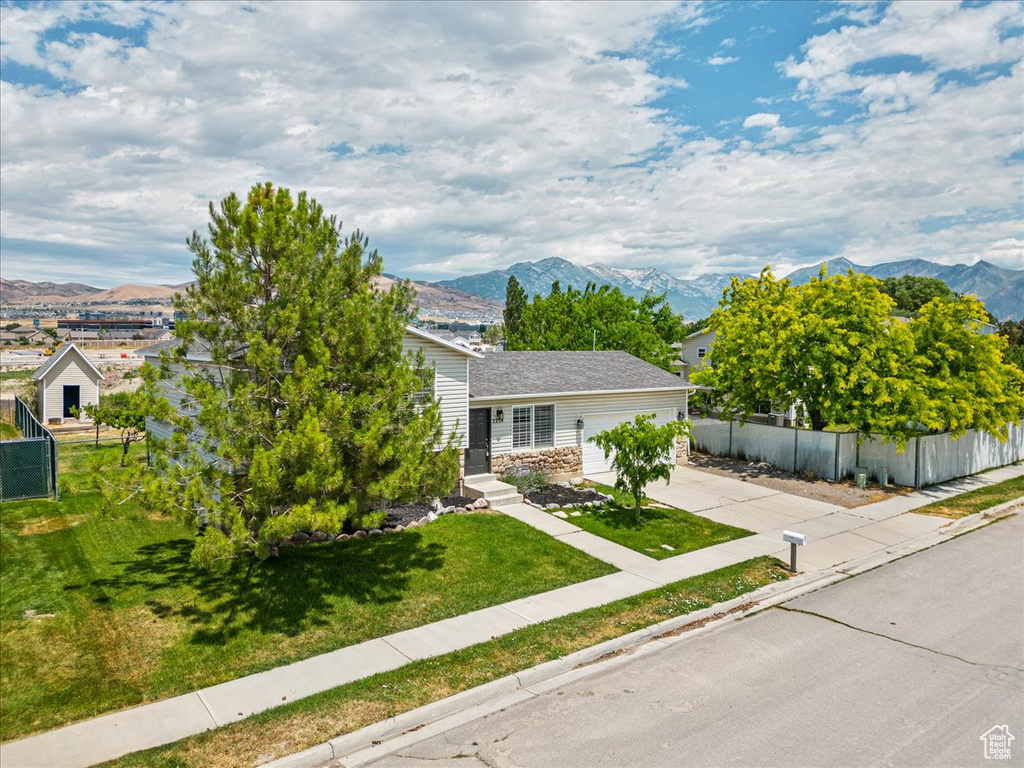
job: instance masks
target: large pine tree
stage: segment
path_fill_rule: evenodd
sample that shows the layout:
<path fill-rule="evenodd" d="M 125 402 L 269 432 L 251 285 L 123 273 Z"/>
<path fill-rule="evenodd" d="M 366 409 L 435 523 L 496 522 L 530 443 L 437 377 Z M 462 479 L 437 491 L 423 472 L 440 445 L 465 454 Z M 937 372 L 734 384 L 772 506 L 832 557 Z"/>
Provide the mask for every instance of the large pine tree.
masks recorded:
<path fill-rule="evenodd" d="M 337 222 L 303 192 L 294 201 L 289 191 L 268 184 L 252 188 L 244 204 L 234 193 L 210 209 L 209 241 L 195 232 L 189 240 L 196 280 L 174 306 L 185 317 L 174 329 L 180 343 L 150 375 L 151 393 L 158 393 L 157 381 L 169 382 L 183 397 L 178 410 L 155 398 L 155 414 L 176 425 L 176 436 L 158 451 L 159 471 L 149 495 L 153 504 L 203 528 L 192 557 L 209 565 L 248 551 L 264 557 L 281 540 L 299 531 L 337 531 L 388 501 L 402 502 L 450 491 L 456 482 L 458 462 L 452 435 L 443 435 L 439 404 L 423 392 L 432 390 L 433 370 L 401 350 L 404 328 L 414 314 L 412 286 L 399 282 L 386 291 L 373 286 L 383 262 L 359 232 L 343 239 Z"/>

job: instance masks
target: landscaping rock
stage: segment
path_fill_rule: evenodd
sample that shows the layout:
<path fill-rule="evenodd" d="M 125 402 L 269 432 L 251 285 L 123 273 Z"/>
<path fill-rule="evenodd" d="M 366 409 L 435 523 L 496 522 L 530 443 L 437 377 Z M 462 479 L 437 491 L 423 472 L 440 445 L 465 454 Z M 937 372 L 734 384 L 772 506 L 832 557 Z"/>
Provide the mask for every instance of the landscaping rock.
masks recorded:
<path fill-rule="evenodd" d="M 586 509 L 590 509 L 594 507 L 594 502 L 590 501 L 586 501 L 588 502 L 584 502 L 583 507 Z"/>
<path fill-rule="evenodd" d="M 444 514 L 451 514 L 455 512 L 457 507 L 453 506 L 446 506 L 443 511 Z"/>
<path fill-rule="evenodd" d="M 345 541 L 350 539 L 351 537 L 350 535 L 346 533 L 341 533 L 343 534 L 340 534 L 336 537 L 336 541 Z"/>
<path fill-rule="evenodd" d="M 406 525 L 405 528 L 407 530 L 414 528 L 420 527 L 421 523 L 417 520 L 418 521 L 413 521 Z"/>
<path fill-rule="evenodd" d="M 424 516 L 415 521 L 421 526 L 425 525 L 430 522 L 434 519 L 436 519 L 436 514 L 433 518 L 430 516 L 431 512 L 430 514 Z"/>
<path fill-rule="evenodd" d="M 388 527 L 383 529 L 383 533 L 386 534 L 393 534 L 398 532 L 398 529 L 395 527 Z"/>
<path fill-rule="evenodd" d="M 488 508 L 488 503 L 486 499 L 481 498 L 476 500 L 473 504 L 473 508 L 478 509 L 484 509 Z"/>
<path fill-rule="evenodd" d="M 464 507 L 465 512 L 473 512 L 477 509 L 476 508 L 474 504 L 469 504 Z"/>
<path fill-rule="evenodd" d="M 569 513 L 571 517 L 578 517 L 582 515 L 581 511 L 575 510 Z"/>
<path fill-rule="evenodd" d="M 367 532 L 369 536 L 373 536 L 382 535 L 382 530 L 377 528 L 372 528 L 374 529 L 371 529 Z"/>
<path fill-rule="evenodd" d="M 310 540 L 310 535 L 306 533 L 302 532 L 297 533 L 293 534 L 290 540 L 294 543 L 303 543 Z"/>
<path fill-rule="evenodd" d="M 328 536 L 325 532 L 321 531 L 315 531 L 310 538 L 315 542 L 320 542 L 327 541 Z"/>
<path fill-rule="evenodd" d="M 564 512 L 560 510 L 556 510 L 552 512 L 552 516 L 558 517 L 562 519 L 567 519 L 568 515 Z"/>
<path fill-rule="evenodd" d="M 336 536 L 333 534 L 328 534 L 327 537 L 327 541 L 332 541 L 336 540 Z"/>
<path fill-rule="evenodd" d="M 544 507 L 548 510 L 560 509 L 560 505 L 556 503 L 549 503 Z"/>
<path fill-rule="evenodd" d="M 363 530 L 358 530 L 360 531 L 357 531 L 353 534 L 353 538 L 364 538 L 368 536 L 367 532 Z"/>
<path fill-rule="evenodd" d="M 438 512 L 432 512 L 427 515 L 427 518 L 428 522 L 432 522 L 437 520 L 440 513 Z"/>

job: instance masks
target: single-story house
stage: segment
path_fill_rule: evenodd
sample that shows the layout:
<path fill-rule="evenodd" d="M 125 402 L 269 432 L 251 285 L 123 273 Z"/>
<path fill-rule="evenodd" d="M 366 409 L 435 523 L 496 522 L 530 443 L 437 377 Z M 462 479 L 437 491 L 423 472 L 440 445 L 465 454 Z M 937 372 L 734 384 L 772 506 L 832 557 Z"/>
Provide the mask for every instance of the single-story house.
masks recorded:
<path fill-rule="evenodd" d="M 624 352 L 606 351 L 557 351 L 549 352 L 503 352 L 469 360 L 469 431 L 465 476 L 490 473 L 501 475 L 513 467 L 530 466 L 556 479 L 609 471 L 613 455 L 607 458 L 593 441 L 596 434 L 643 414 L 653 413 L 658 426 L 685 417 L 692 385 L 677 376 Z M 676 461 L 685 460 L 688 442 L 683 437 L 677 442 Z"/>
<path fill-rule="evenodd" d="M 694 386 L 670 373 L 623 352 L 502 352 L 485 356 L 419 328 L 407 326 L 402 347 L 409 354 L 422 350 L 426 363 L 433 368 L 433 394 L 440 402 L 444 434 L 456 433 L 457 446 L 461 448 L 460 479 L 477 474 L 502 474 L 514 466 L 531 466 L 556 479 L 608 470 L 610 462 L 593 442 L 594 435 L 642 413 L 653 413 L 657 424 L 663 424 L 686 415 L 688 394 Z M 176 344 L 171 340 L 138 351 L 150 363 L 158 363 L 160 351 Z M 170 437 L 170 426 L 149 420 L 146 430 L 160 439 Z M 179 408 L 181 395 L 169 383 L 164 390 L 172 405 Z M 675 459 L 685 460 L 687 440 L 679 439 Z M 209 355 L 197 348 L 189 358 L 200 363 L 209 361 Z"/>
<path fill-rule="evenodd" d="M 20 326 L 9 331 L 0 331 L 0 341 L 18 343 L 25 343 L 33 345 L 44 345 L 53 341 L 52 337 L 37 327 L 31 326 Z"/>
<path fill-rule="evenodd" d="M 40 421 L 46 423 L 51 420 L 60 420 L 72 418 L 72 409 L 81 409 L 88 405 L 98 405 L 100 397 L 100 383 L 105 377 L 74 344 L 67 344 L 58 349 L 31 377 L 37 382 L 37 407 Z"/>

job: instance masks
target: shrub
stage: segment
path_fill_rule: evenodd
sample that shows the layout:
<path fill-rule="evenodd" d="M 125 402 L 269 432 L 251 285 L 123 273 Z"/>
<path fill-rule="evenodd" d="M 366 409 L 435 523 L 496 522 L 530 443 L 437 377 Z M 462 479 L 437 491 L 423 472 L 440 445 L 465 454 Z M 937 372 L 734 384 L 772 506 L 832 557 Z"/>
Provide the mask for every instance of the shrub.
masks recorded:
<path fill-rule="evenodd" d="M 513 467 L 503 475 L 502 480 L 513 485 L 517 488 L 518 492 L 525 495 L 539 490 L 545 486 L 547 482 L 543 474 L 538 470 L 528 467 Z"/>

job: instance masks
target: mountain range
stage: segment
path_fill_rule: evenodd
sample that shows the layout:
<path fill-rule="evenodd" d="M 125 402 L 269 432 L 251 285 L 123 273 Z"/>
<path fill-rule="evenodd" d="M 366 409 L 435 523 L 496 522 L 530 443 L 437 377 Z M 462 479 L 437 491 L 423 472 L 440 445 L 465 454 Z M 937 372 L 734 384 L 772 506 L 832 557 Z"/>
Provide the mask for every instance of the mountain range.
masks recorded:
<path fill-rule="evenodd" d="M 499 318 L 502 312 L 508 278 L 514 274 L 529 295 L 548 293 L 554 281 L 580 288 L 590 282 L 618 287 L 625 293 L 639 298 L 646 293 L 665 294 L 672 308 L 689 320 L 707 317 L 719 302 L 732 277 L 746 277 L 750 275 L 705 274 L 691 280 L 680 279 L 654 268 L 622 269 L 599 264 L 581 266 L 560 258 L 547 258 L 539 261 L 517 263 L 508 268 L 437 282 L 414 282 L 421 316 Z M 796 284 L 805 283 L 818 274 L 823 264 L 831 275 L 851 270 L 880 278 L 908 275 L 940 278 L 956 293 L 975 294 L 998 319 L 1024 319 L 1024 270 L 1009 270 L 981 260 L 971 265 L 943 265 L 919 259 L 863 266 L 842 258 L 796 270 L 786 276 Z M 175 292 L 184 291 L 188 284 L 151 286 L 124 285 L 109 289 L 101 289 L 79 283 L 34 282 L 0 278 L 0 302 L 4 305 L 135 303 L 148 300 L 156 304 L 167 304 Z M 377 280 L 386 287 L 398 278 L 386 275 Z"/>
<path fill-rule="evenodd" d="M 738 274 L 705 274 L 691 280 L 680 279 L 654 268 L 621 269 L 600 264 L 582 266 L 553 256 L 536 262 L 522 262 L 505 269 L 440 281 L 439 284 L 498 301 L 504 301 L 507 279 L 514 275 L 529 295 L 549 293 L 553 281 L 559 281 L 563 288 L 571 285 L 581 289 L 589 282 L 616 286 L 626 294 L 640 298 L 646 293 L 665 294 L 672 309 L 690 320 L 708 316 L 720 300 L 732 277 L 750 277 Z M 796 284 L 803 284 L 818 275 L 822 266 L 826 266 L 829 274 L 846 273 L 849 269 L 881 279 L 906 275 L 940 278 L 956 293 L 976 295 L 999 320 L 1020 319 L 1024 316 L 1024 270 L 1008 270 L 982 260 L 972 265 L 943 265 L 919 259 L 890 262 L 871 266 L 858 265 L 842 257 L 795 271 L 785 276 Z"/>

